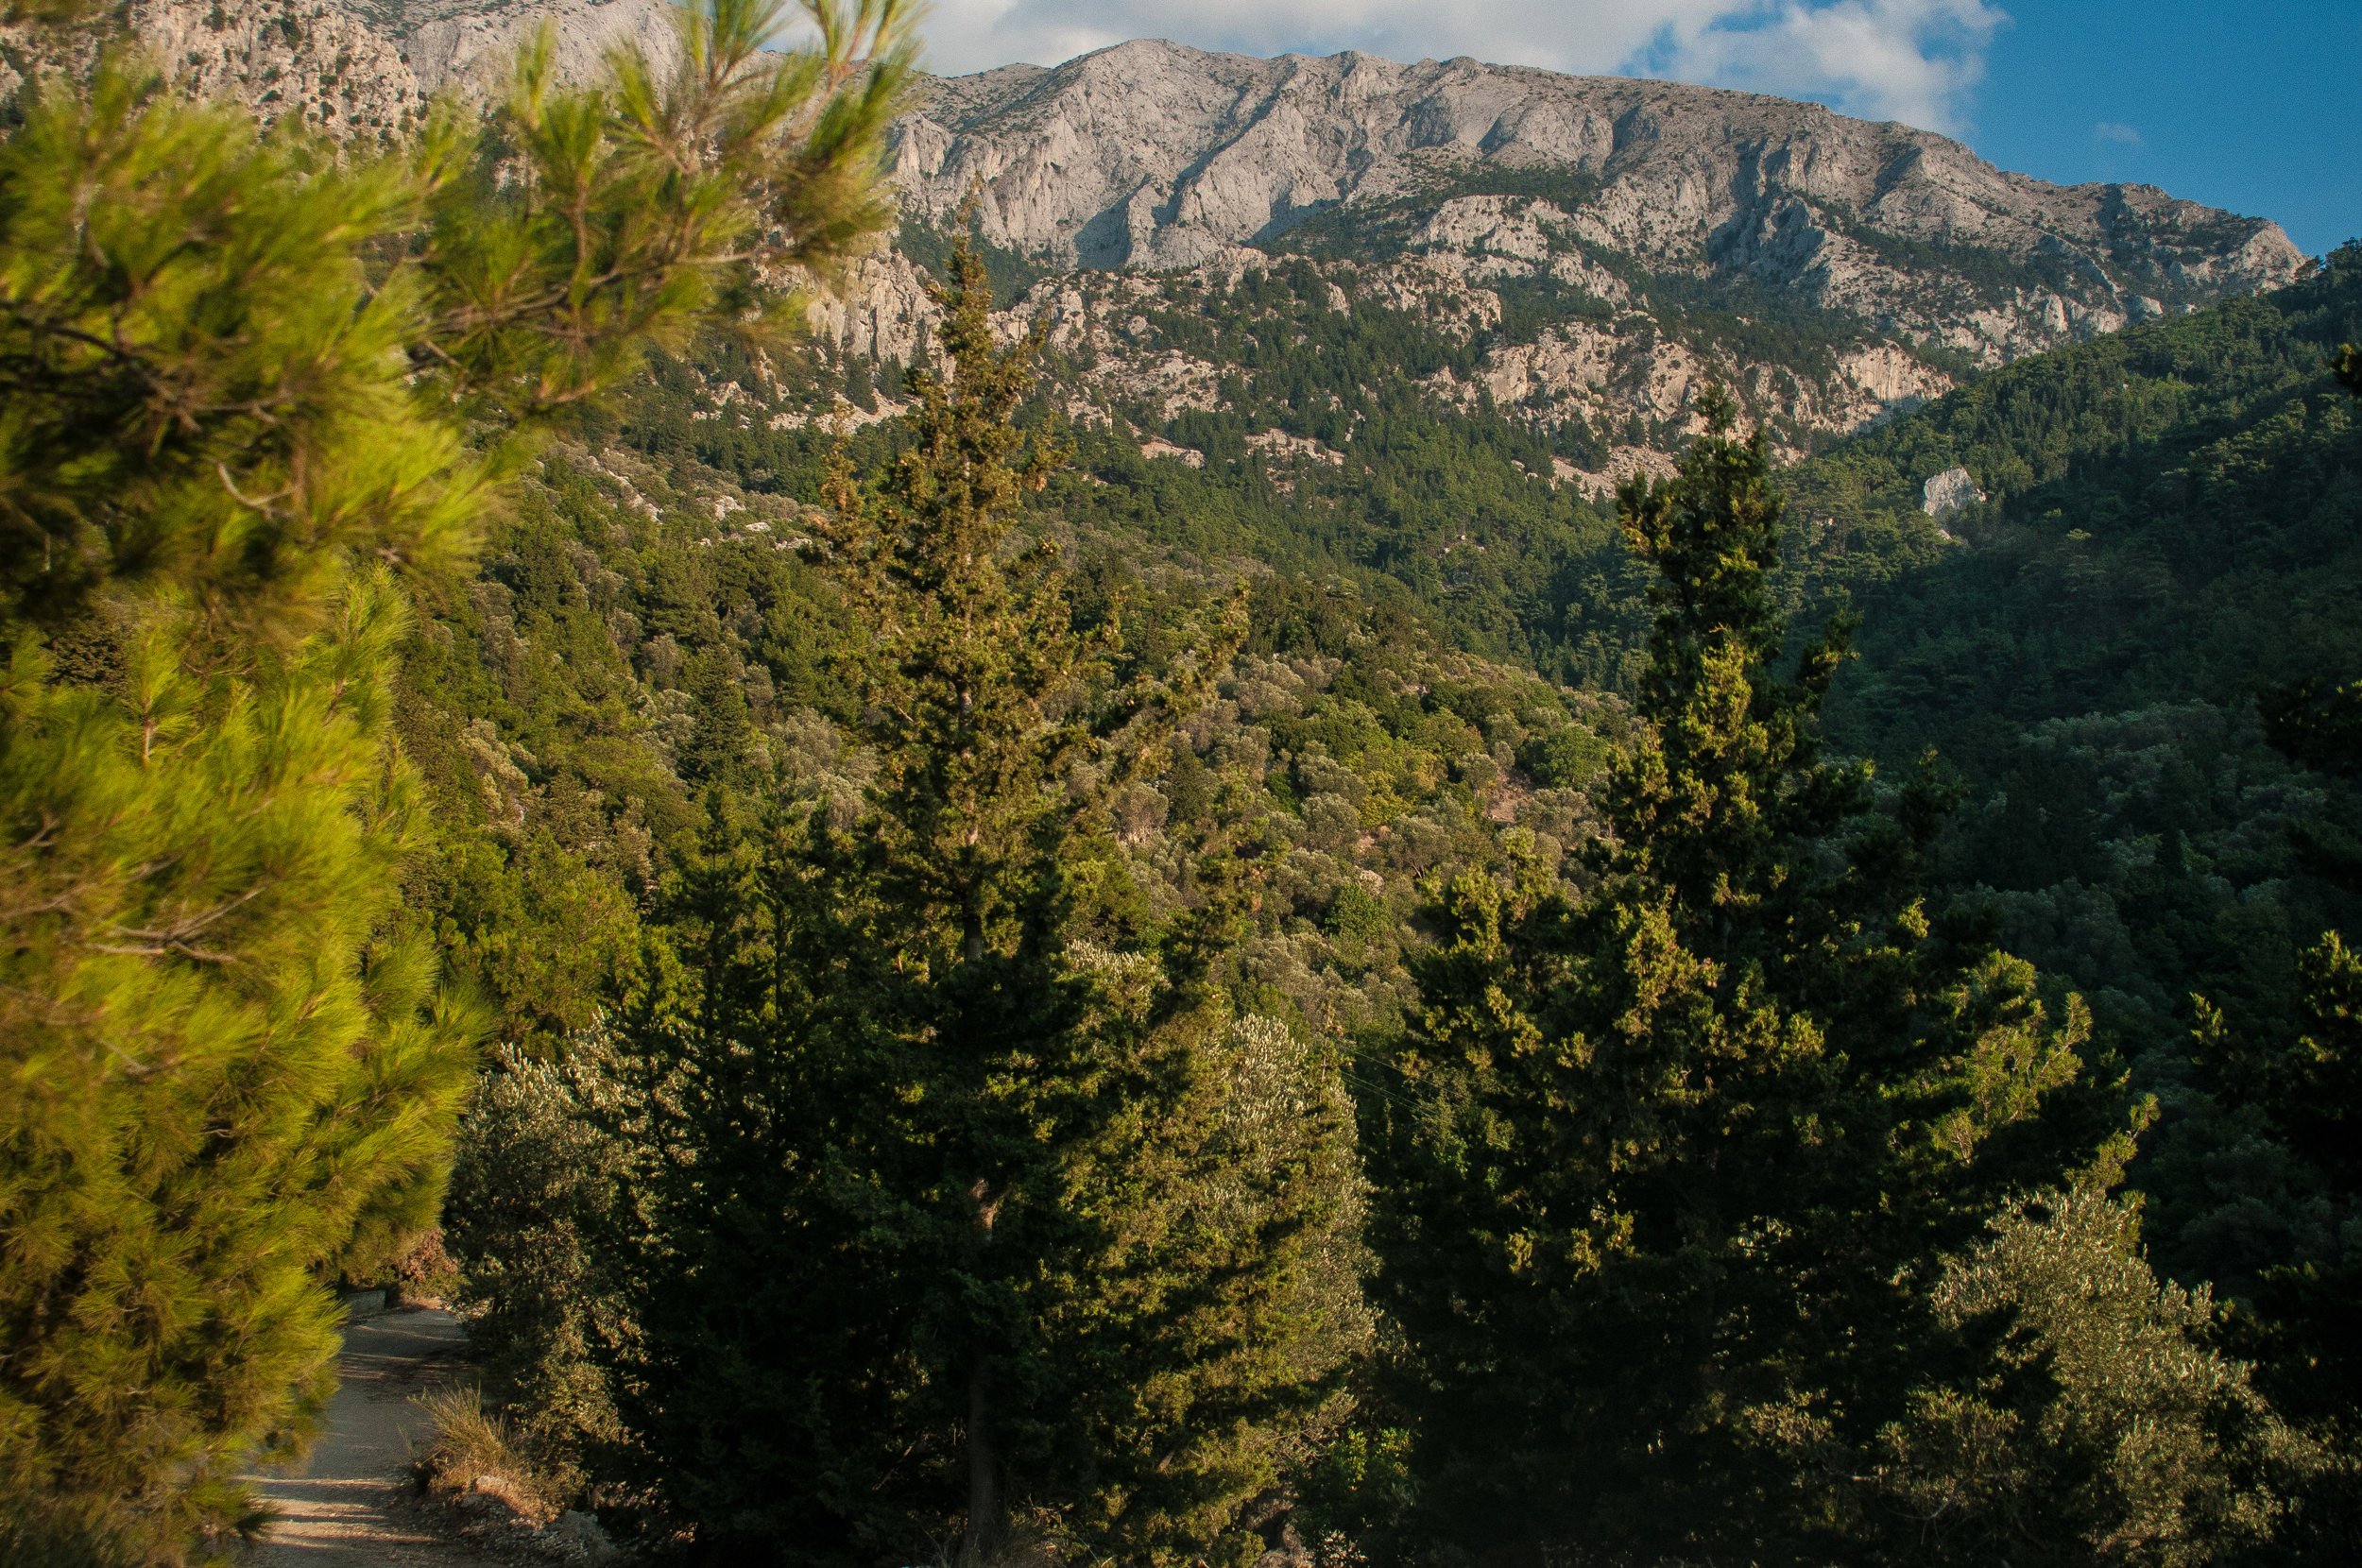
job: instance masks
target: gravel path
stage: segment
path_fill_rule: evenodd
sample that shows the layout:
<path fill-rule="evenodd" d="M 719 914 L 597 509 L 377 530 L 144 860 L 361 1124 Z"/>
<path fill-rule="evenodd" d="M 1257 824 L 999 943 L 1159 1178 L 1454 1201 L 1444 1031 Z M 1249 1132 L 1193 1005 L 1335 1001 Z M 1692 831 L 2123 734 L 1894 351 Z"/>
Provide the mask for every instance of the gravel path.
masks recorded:
<path fill-rule="evenodd" d="M 318 1440 L 304 1462 L 257 1476 L 256 1492 L 282 1514 L 251 1556 L 261 1568 L 490 1568 L 489 1560 L 420 1527 L 412 1515 L 404 1473 L 413 1441 L 422 1446 L 428 1435 L 426 1416 L 412 1403 L 416 1396 L 461 1375 L 465 1331 L 450 1313 L 422 1307 L 358 1318 L 349 1325 L 340 1362 L 341 1381 Z"/>

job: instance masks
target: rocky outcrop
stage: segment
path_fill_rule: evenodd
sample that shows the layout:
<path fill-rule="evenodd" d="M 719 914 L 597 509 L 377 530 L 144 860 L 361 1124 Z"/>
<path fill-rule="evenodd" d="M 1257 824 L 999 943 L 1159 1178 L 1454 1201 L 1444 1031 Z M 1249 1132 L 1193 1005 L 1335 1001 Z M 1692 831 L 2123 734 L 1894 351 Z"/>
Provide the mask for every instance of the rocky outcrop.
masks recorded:
<path fill-rule="evenodd" d="M 467 102 L 485 103 L 502 94 L 517 52 L 545 22 L 555 28 L 556 74 L 562 82 L 586 79 L 618 45 L 638 44 L 660 60 L 675 58 L 676 35 L 668 0 L 389 0 L 381 4 L 339 4 L 325 0 L 131 0 L 128 22 L 157 60 L 191 92 L 239 98 L 267 121 L 297 115 L 339 136 L 391 137 L 408 126 L 436 94 L 448 91 Z"/>
<path fill-rule="evenodd" d="M 1414 243 L 1469 258 L 1545 259 L 1553 228 L 1583 248 L 1630 257 L 1652 268 L 1742 275 L 1853 316 L 1934 332 L 1950 346 L 1989 358 L 2298 277 L 2306 260 L 2274 225 L 2206 209 L 2141 185 L 2057 186 L 1994 168 L 1955 141 L 1900 125 L 1853 120 L 1811 104 L 1657 81 L 1580 77 L 1459 60 L 1403 65 L 1358 54 L 1258 60 L 1140 40 L 1047 70 L 1021 65 L 942 82 L 903 128 L 897 172 L 918 209 L 940 216 L 975 194 L 986 238 L 1071 266 L 1196 267 L 1233 246 L 1282 244 L 1292 229 L 1321 213 L 1403 202 L 1471 176 L 1549 171 L 1590 192 L 1579 208 L 1532 212 L 1498 196 L 1436 205 Z"/>
<path fill-rule="evenodd" d="M 1259 60 L 1141 40 L 1046 69 L 1024 64 L 933 82 L 898 129 L 895 171 L 912 218 L 941 225 L 972 196 L 984 238 L 1049 269 L 1007 319 L 1044 317 L 1071 366 L 1070 413 L 1150 425 L 1218 404 L 1226 366 L 1149 325 L 1178 299 L 1211 300 L 1285 255 L 1318 268 L 1329 309 L 1399 312 L 1462 350 L 1422 383 L 1441 403 L 1509 411 L 1542 427 L 1587 429 L 1588 486 L 1646 469 L 1689 427 L 1696 393 L 1712 381 L 1729 385 L 1789 454 L 1945 391 L 1964 366 L 1986 365 L 2299 277 L 2310 265 L 2276 227 L 2128 185 L 2057 186 L 1996 169 L 1944 137 L 1757 94 L 1449 60 L 1399 64 L 1361 54 Z M 666 0 L 131 0 L 133 24 L 184 83 L 355 137 L 397 137 L 438 91 L 479 101 L 497 94 L 514 50 L 546 21 L 556 25 L 561 75 L 580 78 L 620 43 L 667 53 L 675 43 Z M 907 363 L 921 352 L 933 306 L 910 258 L 885 251 L 813 306 L 813 328 L 830 354 Z"/>
<path fill-rule="evenodd" d="M 1923 488 L 1923 513 L 1939 520 L 1969 506 L 1983 503 L 1987 497 L 1965 468 L 1956 466 L 1936 474 L 1926 480 Z"/>

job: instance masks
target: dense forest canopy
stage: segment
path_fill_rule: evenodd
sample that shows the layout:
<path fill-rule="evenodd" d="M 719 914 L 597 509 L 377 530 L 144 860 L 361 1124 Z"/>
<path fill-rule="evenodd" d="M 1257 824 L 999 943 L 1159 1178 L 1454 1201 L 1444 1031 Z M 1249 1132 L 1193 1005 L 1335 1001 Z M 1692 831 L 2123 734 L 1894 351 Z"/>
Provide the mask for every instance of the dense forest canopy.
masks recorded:
<path fill-rule="evenodd" d="M 1679 465 L 1591 499 L 1557 465 L 1598 465 L 1612 434 L 1436 393 L 1429 378 L 1597 302 L 1532 290 L 1476 338 L 1373 299 L 1335 309 L 1337 268 L 1398 247 L 1406 207 L 1311 220 L 1231 280 L 1146 278 L 1139 331 L 1232 367 L 1211 409 L 1080 404 L 1081 351 L 996 315 L 1040 265 L 915 220 L 893 236 L 931 281 L 934 329 L 907 366 L 811 349 L 797 295 L 894 229 L 881 150 L 913 56 L 901 7 L 815 2 L 816 46 L 768 54 L 779 9 L 724 0 L 684 17 L 677 58 L 620 55 L 593 86 L 559 89 L 545 42 L 488 117 L 445 106 L 381 155 L 178 97 L 119 44 L 29 90 L 0 147 L 0 845 L 14 891 L 0 907 L 0 1555 L 60 1565 L 200 1561 L 267 1527 L 240 1476 L 305 1442 L 333 1379 L 340 1288 L 381 1285 L 457 1304 L 485 1385 L 419 1461 L 429 1491 L 496 1470 L 528 1514 L 581 1508 L 649 1561 L 1024 1564 L 2347 1562 L 2362 1527 L 2356 1179 L 2362 702 L 2362 254 L 2348 247 L 2304 282 L 2027 358 L 1834 443 L 1755 424 L 1719 388 L 1685 410 Z M 1634 275 L 1682 329 L 1805 363 L 1859 345 L 1782 300 Z M 1477 194 L 1583 207 L 1584 181 L 1494 172 Z"/>

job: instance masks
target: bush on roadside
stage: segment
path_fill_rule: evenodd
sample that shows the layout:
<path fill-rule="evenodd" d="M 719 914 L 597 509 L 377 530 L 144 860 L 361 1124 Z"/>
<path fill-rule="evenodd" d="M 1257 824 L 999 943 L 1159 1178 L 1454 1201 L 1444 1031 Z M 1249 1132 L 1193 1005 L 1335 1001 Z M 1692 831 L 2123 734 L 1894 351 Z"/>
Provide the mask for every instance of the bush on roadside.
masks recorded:
<path fill-rule="evenodd" d="M 419 1397 L 416 1402 L 433 1423 L 434 1435 L 427 1447 L 413 1458 L 413 1474 L 419 1487 L 430 1497 L 444 1501 L 483 1497 L 496 1502 L 521 1522 L 537 1529 L 556 1519 L 573 1488 L 570 1479 L 540 1467 L 524 1450 L 505 1417 L 486 1406 L 480 1388 L 464 1387 L 439 1389 Z"/>
<path fill-rule="evenodd" d="M 631 1253 L 634 1149 L 643 1138 L 637 1096 L 625 1084 L 614 1048 L 602 1029 L 573 1037 L 557 1061 L 537 1060 L 511 1047 L 497 1053 L 481 1077 L 466 1112 L 445 1214 L 444 1239 L 459 1277 L 454 1304 L 467 1316 L 476 1359 L 511 1404 L 515 1436 L 542 1470 L 578 1489 L 587 1464 L 624 1442 L 612 1370 L 640 1334 L 612 1265 Z"/>
<path fill-rule="evenodd" d="M 142 1559 L 133 1547 L 97 1525 L 0 1509 L 0 1562 L 14 1568 L 141 1568 Z"/>

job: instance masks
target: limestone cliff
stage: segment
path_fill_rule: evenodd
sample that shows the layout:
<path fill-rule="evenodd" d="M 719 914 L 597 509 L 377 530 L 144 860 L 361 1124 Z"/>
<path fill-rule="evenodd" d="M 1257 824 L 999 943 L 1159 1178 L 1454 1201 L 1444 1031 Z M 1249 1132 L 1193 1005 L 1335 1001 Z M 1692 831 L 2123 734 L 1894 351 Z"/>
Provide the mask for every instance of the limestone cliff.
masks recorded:
<path fill-rule="evenodd" d="M 1711 380 L 1731 385 L 1791 452 L 1941 393 L 1972 369 L 2300 277 L 2310 264 L 2277 228 L 2131 185 L 2058 186 L 1997 169 L 1946 137 L 1772 97 L 1646 80 L 1572 77 L 1463 60 L 1399 64 L 1360 54 L 1259 60 L 1140 40 L 1047 69 L 1024 64 L 933 82 L 899 129 L 895 171 L 913 221 L 940 228 L 972 196 L 983 238 L 1029 264 L 1037 279 L 1014 311 L 1050 316 L 1081 416 L 1151 425 L 1213 402 L 1229 366 L 1155 325 L 1177 306 L 1216 311 L 1257 268 L 1314 266 L 1334 309 L 1395 311 L 1457 347 L 1451 364 L 1421 378 L 1440 405 L 1499 410 L 1567 435 L 1584 483 L 1648 465 L 1686 430 L 1696 392 Z M 436 91 L 485 97 L 517 44 L 552 19 L 567 75 L 586 74 L 614 43 L 671 43 L 663 0 L 131 0 L 134 25 L 185 82 L 353 135 L 392 138 Z M 912 256 L 877 256 L 814 318 L 834 355 L 909 360 L 932 313 Z"/>
<path fill-rule="evenodd" d="M 636 41 L 662 59 L 674 49 L 668 0 L 391 0 L 334 3 L 330 0 L 132 0 L 127 12 L 132 29 L 158 61 L 190 91 L 239 98 L 268 121 L 297 115 L 341 137 L 397 135 L 438 92 L 480 103 L 498 95 L 517 51 L 546 20 L 556 28 L 557 70 L 562 79 L 578 80 L 594 73 L 610 48 Z M 26 68 L 44 63 L 20 28 L 0 52 L 0 89 L 12 89 Z"/>
<path fill-rule="evenodd" d="M 1462 60 L 1404 65 L 1357 54 L 1257 60 L 1142 40 L 1047 69 L 1020 65 L 939 82 L 902 128 L 896 166 L 912 212 L 941 222 L 973 196 L 983 237 L 1062 274 L 1029 303 L 1057 315 L 1062 335 L 1092 343 L 1105 389 L 1160 408 L 1212 383 L 1220 366 L 1176 365 L 1169 349 L 1122 329 L 1142 290 L 1104 273 L 1219 280 L 1295 253 L 1334 271 L 1339 308 L 1371 304 L 1422 312 L 1440 332 L 1483 341 L 1481 366 L 1434 380 L 1437 396 L 1603 428 L 1641 421 L 1640 445 L 1661 447 L 1706 380 L 1730 383 L 1791 449 L 1941 393 L 1963 371 L 2301 277 L 2310 264 L 2274 224 L 2207 209 L 2141 185 L 2057 186 L 1993 167 L 1949 138 L 1767 96 L 1635 79 L 1572 77 Z M 923 316 L 912 281 L 881 273 L 839 323 L 847 349 L 902 355 L 908 334 L 864 333 L 858 321 Z"/>
<path fill-rule="evenodd" d="M 2304 260 L 2275 225 L 2210 210 L 2141 185 L 2058 186 L 1995 169 L 1955 141 L 1900 125 L 1853 120 L 1813 104 L 1666 82 L 1579 77 L 1458 60 L 1404 66 L 1359 54 L 1256 60 L 1144 40 L 1100 51 L 1051 71 L 1021 65 L 942 82 L 905 128 L 899 171 L 920 208 L 939 215 L 977 191 L 987 238 L 1072 265 L 1195 266 L 1233 245 L 1270 245 L 1316 213 L 1401 200 L 1476 170 L 1549 170 L 1597 182 L 1589 202 L 1554 219 L 1580 240 L 1661 266 L 1744 272 L 1845 310 L 1908 317 L 1933 274 L 1977 282 L 1941 253 L 1955 247 L 2018 262 L 2062 286 L 2028 289 L 2031 319 L 1944 320 L 1965 348 L 1979 337 L 2001 346 L 2094 328 L 2296 278 Z M 1536 257 L 1544 243 L 1536 225 L 1491 206 L 1437 213 L 1419 238 L 1431 248 Z"/>

